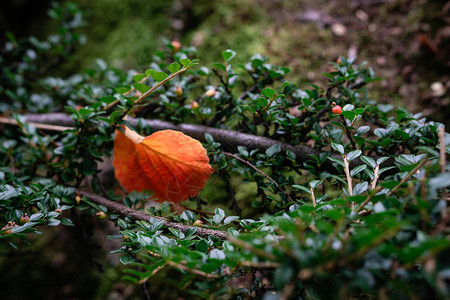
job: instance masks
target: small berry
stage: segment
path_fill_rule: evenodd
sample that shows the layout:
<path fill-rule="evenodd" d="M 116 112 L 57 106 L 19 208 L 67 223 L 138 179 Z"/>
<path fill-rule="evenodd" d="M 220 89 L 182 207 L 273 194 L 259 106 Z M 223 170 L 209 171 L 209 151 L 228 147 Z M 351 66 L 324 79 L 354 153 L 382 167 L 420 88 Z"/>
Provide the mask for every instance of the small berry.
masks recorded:
<path fill-rule="evenodd" d="M 129 236 L 125 235 L 123 235 L 123 241 L 126 242 L 131 242 L 131 238 Z"/>
<path fill-rule="evenodd" d="M 342 64 L 340 56 L 337 60 L 337 63 L 340 67 Z"/>
<path fill-rule="evenodd" d="M 192 110 L 197 109 L 199 107 L 199 103 L 196 101 L 191 100 L 190 102 L 190 106 Z"/>
<path fill-rule="evenodd" d="M 341 106 L 337 105 L 333 102 L 333 106 L 334 105 L 332 109 L 332 113 L 337 115 L 341 115 L 342 114 L 342 110 Z"/>
<path fill-rule="evenodd" d="M 77 193 L 75 199 L 77 205 L 80 205 L 82 199 L 79 193 Z"/>
<path fill-rule="evenodd" d="M 100 219 L 105 219 L 107 216 L 105 212 L 101 211 L 100 211 L 96 213 L 96 216 Z"/>
<path fill-rule="evenodd" d="M 208 90 L 207 90 L 205 94 L 206 94 L 207 97 L 213 97 L 215 95 L 216 91 L 214 89 L 210 89 Z"/>
<path fill-rule="evenodd" d="M 24 215 L 20 217 L 19 222 L 19 224 L 24 225 L 24 224 L 29 222 L 30 220 L 29 216 L 25 213 Z"/>
<path fill-rule="evenodd" d="M 9 228 L 12 228 L 8 226 L 4 226 L 1 230 L 2 230 L 2 234 L 7 235 L 12 233 L 12 230 Z"/>
<path fill-rule="evenodd" d="M 199 227 L 203 225 L 203 222 L 200 220 L 196 220 L 193 224 L 193 226 Z"/>
<path fill-rule="evenodd" d="M 180 51 L 181 50 L 181 46 L 182 46 L 180 42 L 176 39 L 171 42 L 171 46 L 173 47 L 173 51 L 176 52 Z"/>
<path fill-rule="evenodd" d="M 183 95 L 183 91 L 181 87 L 178 85 L 175 87 L 175 94 L 179 97 L 181 97 Z"/>
<path fill-rule="evenodd" d="M 55 209 L 55 212 L 60 213 L 62 213 L 62 210 L 58 208 L 59 209 Z"/>

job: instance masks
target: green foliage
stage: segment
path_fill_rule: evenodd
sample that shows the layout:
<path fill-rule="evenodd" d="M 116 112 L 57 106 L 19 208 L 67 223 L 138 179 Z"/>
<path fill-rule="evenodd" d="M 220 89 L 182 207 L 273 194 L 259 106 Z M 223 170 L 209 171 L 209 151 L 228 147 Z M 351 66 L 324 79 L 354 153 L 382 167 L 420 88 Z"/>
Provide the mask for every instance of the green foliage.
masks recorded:
<path fill-rule="evenodd" d="M 81 39 L 74 31 L 82 21 L 63 25 L 65 38 L 56 45 L 31 39 L 20 42 L 10 35 L 10 43 L 0 54 L 2 111 L 14 118 L 18 126 L 3 125 L 0 146 L 0 223 L 6 227 L 0 232 L 0 241 L 16 247 L 15 240 L 25 240 L 41 226 L 73 225 L 70 219 L 59 216 L 65 210 L 76 210 L 91 216 L 107 217 L 119 226 L 119 234 L 110 238 L 123 239 L 121 248 L 112 252 L 121 254 L 120 262 L 128 267 L 123 278 L 136 284 L 151 280 L 164 268 L 178 269 L 182 280 L 166 280 L 187 293 L 203 298 L 227 297 L 267 299 L 271 295 L 324 299 L 377 297 L 382 298 L 446 298 L 449 263 L 445 253 L 449 251 L 447 198 L 450 180 L 448 165 L 440 166 L 440 152 L 450 153 L 450 140 L 447 132 L 438 136 L 443 124 L 426 121 L 421 114 L 412 115 L 404 108 L 378 104 L 369 97 L 366 85 L 377 80 L 371 68 L 341 56 L 340 63 L 331 63 L 335 71 L 325 74 L 330 84 L 323 88 L 313 84 L 303 89 L 286 80 L 290 69 L 272 64 L 260 55 L 254 55 L 243 65 L 233 65 L 234 50 L 222 51 L 223 60 L 206 67 L 193 58 L 193 48 L 182 49 L 174 54 L 173 46 L 157 53 L 146 72 L 138 73 L 112 69 L 99 58 L 93 68 L 65 79 L 39 76 L 47 72 L 46 57 L 65 57 L 65 53 L 50 49 L 76 45 Z M 122 197 L 99 180 L 99 163 L 112 152 L 113 133 L 118 124 L 126 124 L 124 117 L 132 112 L 135 116 L 178 123 L 190 123 L 237 131 L 273 143 L 265 146 L 234 145 L 233 141 L 219 140 L 205 131 L 204 145 L 217 172 L 211 180 L 225 183 L 230 197 L 218 204 L 212 199 L 195 198 L 188 204 L 198 206 L 176 215 L 168 202 L 145 210 L 142 205 L 152 194 L 134 192 Z M 70 114 L 75 128 L 48 134 L 28 123 L 23 115 L 31 112 L 65 112 Z M 146 222 L 109 209 L 88 197 L 81 197 L 76 190 L 87 186 L 95 193 L 116 200 L 123 198 L 123 204 L 152 215 Z M 248 182 L 255 183 L 257 196 L 245 200 L 234 197 L 238 186 Z M 200 235 L 199 227 L 227 232 L 226 241 L 214 234 Z M 232 283 L 235 277 L 250 280 L 249 286 L 239 287 Z M 333 101 L 343 107 L 342 115 L 331 114 Z M 55 18 L 61 18 L 64 7 L 56 6 L 52 11 Z M 65 8 L 75 16 L 79 13 L 73 5 Z M 296 152 L 297 147 L 306 145 L 310 152 Z M 206 201 L 210 215 L 200 211 Z M 29 221 L 21 225 L 21 219 L 27 213 Z M 148 133 L 151 129 L 141 125 L 139 130 Z"/>

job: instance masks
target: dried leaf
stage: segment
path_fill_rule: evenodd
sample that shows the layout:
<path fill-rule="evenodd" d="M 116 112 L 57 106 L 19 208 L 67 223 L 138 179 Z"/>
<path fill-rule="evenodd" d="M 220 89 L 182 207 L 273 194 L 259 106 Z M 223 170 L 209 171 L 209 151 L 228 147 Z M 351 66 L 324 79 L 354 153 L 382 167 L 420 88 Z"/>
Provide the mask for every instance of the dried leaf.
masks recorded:
<path fill-rule="evenodd" d="M 114 144 L 114 156 L 113 165 L 115 169 L 115 176 L 127 191 L 135 191 L 152 190 L 159 201 L 179 202 L 198 194 L 205 185 L 213 171 L 206 152 L 200 142 L 185 135 L 181 132 L 170 130 L 159 131 L 145 138 L 124 126 L 124 133 L 117 129 Z"/>

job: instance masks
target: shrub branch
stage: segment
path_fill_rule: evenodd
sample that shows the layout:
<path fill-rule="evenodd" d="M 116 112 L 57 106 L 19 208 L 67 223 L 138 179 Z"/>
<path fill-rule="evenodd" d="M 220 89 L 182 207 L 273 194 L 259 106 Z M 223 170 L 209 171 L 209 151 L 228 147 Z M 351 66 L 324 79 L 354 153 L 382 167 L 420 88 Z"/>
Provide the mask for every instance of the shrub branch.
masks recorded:
<path fill-rule="evenodd" d="M 287 143 L 261 136 L 252 135 L 231 130 L 214 128 L 208 126 L 182 123 L 177 125 L 161 120 L 143 120 L 144 123 L 149 126 L 155 131 L 170 129 L 180 131 L 200 141 L 205 142 L 205 134 L 208 133 L 218 142 L 222 144 L 224 150 L 229 151 L 237 151 L 237 146 L 241 145 L 250 150 L 257 149 L 263 152 L 270 147 L 276 144 L 280 145 L 283 151 L 288 150 L 295 153 L 297 164 L 302 165 L 313 155 L 318 157 L 322 151 L 321 150 L 302 145 L 292 145 Z M 49 113 L 47 114 L 25 114 L 26 122 L 64 126 L 74 126 L 74 121 L 69 115 L 62 113 Z M 338 173 L 331 162 L 327 160 L 319 167 L 333 174 Z M 358 158 L 350 162 L 351 169 L 364 163 Z M 129 117 L 127 120 L 132 126 L 137 126 L 138 119 Z M 383 166 L 394 166 L 394 159 L 388 159 Z M 339 153 L 333 153 L 329 156 L 339 159 L 343 158 Z M 392 174 L 393 170 L 382 173 L 384 175 Z M 62 129 L 73 129 L 69 127 L 62 127 Z M 3 123 L 0 119 L 0 123 Z"/>
<path fill-rule="evenodd" d="M 153 216 L 131 209 L 121 204 L 95 194 L 90 193 L 82 190 L 76 190 L 76 192 L 83 196 L 87 197 L 90 201 L 103 206 L 110 210 L 114 211 L 123 217 L 129 216 L 135 220 L 139 220 L 149 222 L 151 218 L 157 218 L 163 221 L 164 226 L 173 228 L 179 230 L 184 233 L 186 233 L 188 229 L 192 228 L 192 226 L 185 225 L 169 221 L 165 218 Z M 228 238 L 228 234 L 222 231 L 209 229 L 200 227 L 194 227 L 197 228 L 196 234 L 204 238 L 208 238 L 208 236 L 213 236 L 218 238 L 224 240 Z"/>

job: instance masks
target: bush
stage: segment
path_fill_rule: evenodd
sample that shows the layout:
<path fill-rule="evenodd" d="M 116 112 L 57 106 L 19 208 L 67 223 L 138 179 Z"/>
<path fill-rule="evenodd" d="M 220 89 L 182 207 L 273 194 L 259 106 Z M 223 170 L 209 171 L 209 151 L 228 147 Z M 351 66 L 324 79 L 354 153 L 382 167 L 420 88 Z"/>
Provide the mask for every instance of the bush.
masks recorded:
<path fill-rule="evenodd" d="M 166 269 L 176 269 L 180 273 L 163 281 L 177 287 L 181 293 L 202 298 L 316 299 L 365 298 L 395 299 L 448 297 L 449 264 L 447 255 L 450 248 L 448 197 L 450 178 L 446 157 L 450 150 L 450 139 L 441 123 L 428 122 L 419 114 L 411 114 L 404 108 L 371 100 L 367 87 L 377 79 L 370 67 L 345 57 L 330 65 L 329 85 L 322 88 L 313 84 L 302 89 L 287 81 L 289 69 L 271 64 L 267 58 L 255 54 L 245 65 L 233 66 L 234 50 L 222 51 L 223 62 L 201 67 L 193 49 L 166 42 L 164 50 L 156 53 L 149 69 L 141 73 L 111 69 L 100 58 L 93 68 L 66 78 L 44 77 L 55 65 L 48 62 L 70 59 L 70 48 L 82 41 L 76 30 L 81 21 L 77 7 L 69 6 L 54 6 L 52 15 L 61 21 L 59 35 L 43 42 L 31 37 L 20 42 L 12 36 L 1 54 L 1 107 L 7 117 L 1 117 L 0 158 L 0 203 L 1 241 L 14 248 L 41 227 L 74 224 L 64 211 L 78 210 L 83 214 L 111 220 L 119 226 L 118 234 L 109 238 L 123 239 L 122 247 L 113 252 L 121 254 L 120 262 L 127 266 L 123 278 L 137 285 L 149 282 Z M 114 131 L 124 124 L 145 135 L 164 129 L 178 130 L 201 141 L 215 170 L 204 191 L 180 206 L 167 202 L 154 206 L 144 206 L 152 195 L 151 191 L 124 193 L 115 183 L 106 183 L 99 167 L 113 152 Z"/>

